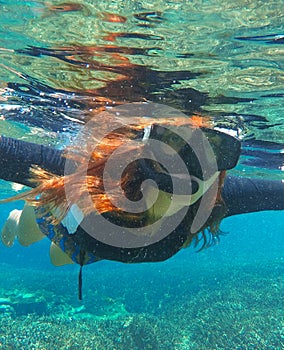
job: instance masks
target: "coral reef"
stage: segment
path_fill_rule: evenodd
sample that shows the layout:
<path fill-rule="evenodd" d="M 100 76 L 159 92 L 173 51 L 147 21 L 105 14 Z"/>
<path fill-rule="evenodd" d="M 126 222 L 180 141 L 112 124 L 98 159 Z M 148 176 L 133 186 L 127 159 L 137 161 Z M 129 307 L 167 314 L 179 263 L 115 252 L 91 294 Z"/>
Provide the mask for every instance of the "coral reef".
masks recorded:
<path fill-rule="evenodd" d="M 136 268 L 122 266 L 111 269 L 98 266 L 97 271 L 86 269 L 84 296 L 83 302 L 76 301 L 76 283 L 70 283 L 75 275 L 72 270 L 40 273 L 26 269 L 19 269 L 16 274 L 11 274 L 9 269 L 0 267 L 1 274 L 7 282 L 0 289 L 0 349 L 51 350 L 100 349 L 132 350 L 247 349 L 280 349 L 284 347 L 283 278 L 284 266 L 282 261 L 278 263 L 254 266 L 245 264 L 215 268 L 199 268 L 187 273 L 179 274 L 180 268 L 179 264 L 171 265 L 164 264 L 160 269 L 151 270 L 151 265 Z"/>

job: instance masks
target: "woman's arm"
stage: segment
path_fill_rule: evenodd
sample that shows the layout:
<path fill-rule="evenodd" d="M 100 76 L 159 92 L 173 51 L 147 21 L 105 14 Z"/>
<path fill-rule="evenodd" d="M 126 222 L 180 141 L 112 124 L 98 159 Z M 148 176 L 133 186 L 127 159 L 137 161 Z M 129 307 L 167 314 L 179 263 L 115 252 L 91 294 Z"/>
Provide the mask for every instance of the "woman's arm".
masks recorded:
<path fill-rule="evenodd" d="M 243 178 L 239 177 L 227 176 L 222 193 L 223 198 L 227 208 L 226 217 L 239 214 L 269 210 L 284 210 L 284 182 L 280 180 L 276 181 L 263 179 Z"/>
<path fill-rule="evenodd" d="M 30 170 L 32 165 L 37 165 L 48 171 L 58 175 L 63 175 L 65 163 L 66 159 L 62 155 L 62 151 L 45 146 L 1 136 L 0 139 L 0 178 L 9 181 L 14 182 L 32 187 L 36 185 L 29 181 L 30 177 Z"/>

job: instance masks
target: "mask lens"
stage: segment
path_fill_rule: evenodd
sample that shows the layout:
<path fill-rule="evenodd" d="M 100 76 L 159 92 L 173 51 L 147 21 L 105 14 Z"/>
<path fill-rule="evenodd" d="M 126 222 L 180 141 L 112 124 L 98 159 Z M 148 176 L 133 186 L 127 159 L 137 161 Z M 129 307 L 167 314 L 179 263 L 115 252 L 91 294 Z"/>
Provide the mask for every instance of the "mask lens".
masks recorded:
<path fill-rule="evenodd" d="M 206 161 L 210 162 L 211 161 L 207 155 L 206 144 L 205 146 L 202 138 L 206 137 L 212 149 L 216 159 L 218 171 L 231 169 L 235 167 L 239 159 L 241 147 L 240 146 L 240 141 L 234 137 L 218 130 L 203 128 L 198 129 L 199 134 L 197 134 L 196 130 L 189 127 L 191 126 L 182 127 L 182 135 L 179 130 L 181 129 L 177 128 L 177 134 L 171 129 L 158 125 L 153 125 L 150 137 L 160 141 L 171 147 L 173 150 L 173 154 L 177 152 L 186 165 L 190 174 L 202 179 L 203 175 L 199 159 L 191 146 L 191 140 L 194 140 L 195 147 L 198 146 L 199 150 L 199 156 L 204 157 Z M 199 139 L 195 136 L 200 134 L 200 129 L 203 136 L 199 142 Z M 188 135 L 185 134 L 186 127 L 188 130 Z M 157 151 L 163 151 L 162 149 Z"/>
<path fill-rule="evenodd" d="M 228 170 L 234 168 L 237 164 L 240 155 L 241 149 L 241 145 L 240 141 L 236 138 L 223 132 L 217 130 L 201 128 L 207 138 L 211 146 L 216 157 L 217 165 L 219 170 Z"/>

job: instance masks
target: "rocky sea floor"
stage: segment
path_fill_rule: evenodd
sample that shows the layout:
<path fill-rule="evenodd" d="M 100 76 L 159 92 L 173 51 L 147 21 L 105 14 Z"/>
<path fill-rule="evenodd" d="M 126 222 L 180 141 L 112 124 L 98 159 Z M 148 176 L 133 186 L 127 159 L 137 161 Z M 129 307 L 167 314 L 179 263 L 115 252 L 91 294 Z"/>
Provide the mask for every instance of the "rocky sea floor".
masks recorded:
<path fill-rule="evenodd" d="M 236 266 L 202 266 L 202 258 L 200 265 L 188 270 L 176 264 L 149 265 L 130 267 L 120 265 L 94 266 L 85 268 L 84 274 L 83 301 L 77 301 L 77 268 L 71 269 L 59 268 L 52 271 L 27 268 L 17 269 L 3 263 L 0 267 L 1 278 L 0 291 L 0 349 L 46 350 L 105 349 L 119 350 L 168 349 L 184 350 L 195 349 L 284 349 L 284 261 L 262 264 L 240 264 Z"/>

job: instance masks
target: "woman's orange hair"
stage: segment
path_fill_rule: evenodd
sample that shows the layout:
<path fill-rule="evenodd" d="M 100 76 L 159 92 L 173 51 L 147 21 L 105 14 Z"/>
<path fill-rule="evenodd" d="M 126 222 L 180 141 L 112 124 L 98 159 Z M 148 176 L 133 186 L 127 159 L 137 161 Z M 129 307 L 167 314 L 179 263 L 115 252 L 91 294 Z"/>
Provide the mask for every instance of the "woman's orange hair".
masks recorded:
<path fill-rule="evenodd" d="M 132 172 L 130 166 L 129 171 L 124 172 L 123 177 L 118 184 L 118 181 L 112 182 L 109 178 L 107 185 L 110 190 L 111 195 L 105 193 L 104 171 L 106 164 L 113 153 L 116 152 L 115 160 L 119 166 L 120 161 L 127 159 L 129 151 L 136 150 L 138 157 L 144 146 L 143 142 L 135 142 L 135 147 L 131 141 L 146 127 L 155 124 L 166 126 L 187 126 L 193 128 L 198 128 L 201 126 L 208 126 L 210 124 L 209 119 L 196 115 L 191 118 L 166 118 L 162 119 L 144 118 L 134 118 L 132 125 L 124 125 L 123 121 L 116 117 L 114 118 L 107 112 L 103 112 L 99 116 L 92 119 L 92 123 L 88 122 L 88 128 L 86 136 L 87 144 L 82 149 L 82 145 L 70 147 L 66 148 L 64 153 L 68 161 L 73 162 L 77 164 L 75 172 L 61 176 L 55 175 L 37 167 L 31 168 L 31 181 L 35 183 L 35 188 L 14 197 L 6 201 L 23 199 L 35 206 L 41 206 L 45 207 L 47 211 L 52 211 L 56 216 L 55 220 L 60 221 L 64 218 L 70 208 L 73 204 L 77 204 L 83 210 L 84 216 L 95 210 L 98 213 L 112 212 L 121 210 L 112 203 L 120 194 L 117 190 L 119 187 L 126 188 L 131 181 Z M 113 125 L 112 131 L 105 134 L 104 125 Z M 104 135 L 98 144 L 97 142 L 98 136 L 96 134 Z M 68 189 L 68 200 L 66 194 L 66 189 Z M 120 151 L 123 145 L 123 149 L 120 153 Z M 90 123 L 92 126 L 90 130 Z"/>

